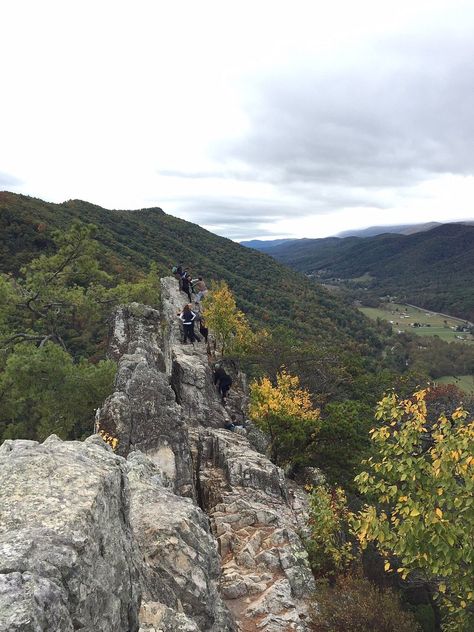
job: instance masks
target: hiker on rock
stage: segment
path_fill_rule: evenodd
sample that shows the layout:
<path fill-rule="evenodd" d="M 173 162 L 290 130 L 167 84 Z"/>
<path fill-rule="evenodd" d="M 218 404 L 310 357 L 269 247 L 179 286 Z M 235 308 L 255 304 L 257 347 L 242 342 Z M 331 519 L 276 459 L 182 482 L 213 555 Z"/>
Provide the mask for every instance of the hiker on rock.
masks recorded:
<path fill-rule="evenodd" d="M 191 294 L 192 287 L 191 282 L 191 276 L 185 271 L 182 276 L 181 279 L 181 285 L 180 289 L 185 293 L 186 293 L 190 302 L 192 301 Z"/>
<path fill-rule="evenodd" d="M 200 333 L 203 337 L 206 344 L 208 343 L 208 335 L 209 331 L 207 326 L 206 326 L 204 317 L 201 315 L 198 316 L 199 322 L 199 331 Z"/>
<path fill-rule="evenodd" d="M 181 290 L 181 278 L 183 274 L 183 267 L 182 263 L 179 263 L 178 266 L 173 266 L 172 268 L 172 272 L 175 277 L 178 281 L 179 285 L 179 289 Z"/>
<path fill-rule="evenodd" d="M 183 344 L 187 344 L 188 337 L 193 345 L 196 338 L 194 331 L 194 322 L 196 318 L 196 314 L 191 310 L 191 305 L 187 304 L 183 307 L 183 311 L 178 315 L 183 324 L 183 329 L 184 337 Z"/>
<path fill-rule="evenodd" d="M 198 279 L 192 280 L 193 290 L 195 294 L 195 300 L 197 306 L 203 298 L 207 292 L 207 288 L 203 280 L 202 276 L 199 276 Z"/>
<path fill-rule="evenodd" d="M 226 397 L 229 390 L 232 384 L 232 379 L 230 375 L 226 373 L 225 369 L 220 364 L 215 367 L 214 373 L 214 383 L 218 388 L 218 390 L 221 395 L 222 404 L 225 405 L 226 401 Z"/>

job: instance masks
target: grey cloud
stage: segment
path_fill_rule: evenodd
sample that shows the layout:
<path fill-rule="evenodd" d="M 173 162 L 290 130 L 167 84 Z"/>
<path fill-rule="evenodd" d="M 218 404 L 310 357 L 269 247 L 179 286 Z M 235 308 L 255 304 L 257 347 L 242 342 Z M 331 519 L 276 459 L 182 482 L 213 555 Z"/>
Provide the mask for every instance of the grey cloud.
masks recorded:
<path fill-rule="evenodd" d="M 255 76 L 247 91 L 246 112 L 250 129 L 244 138 L 215 145 L 213 159 L 223 167 L 219 170 L 187 172 L 169 171 L 160 174 L 181 178 L 214 178 L 265 182 L 274 185 L 276 201 L 249 198 L 181 200 L 178 205 L 185 217 L 219 234 L 235 239 L 262 237 L 282 237 L 271 227 L 281 218 L 298 220 L 331 213 L 342 209 L 367 207 L 380 209 L 380 223 L 394 223 L 383 211 L 393 207 L 395 199 L 411 198 L 415 185 L 444 173 L 466 175 L 474 173 L 474 74 L 471 69 L 474 56 L 474 10 L 456 20 L 456 28 L 433 24 L 422 32 L 409 32 L 367 44 L 365 49 L 348 50 L 345 57 L 331 57 L 292 62 L 270 75 Z"/>
<path fill-rule="evenodd" d="M 187 220 L 200 225 L 217 234 L 236 240 L 260 237 L 286 237 L 272 228 L 273 224 L 279 220 L 291 218 L 295 220 L 303 220 L 309 216 L 329 214 L 343 206 L 347 208 L 369 205 L 373 208 L 385 209 L 390 206 L 372 192 L 365 193 L 340 186 L 328 187 L 311 186 L 307 183 L 296 182 L 287 186 L 287 191 L 294 194 L 295 202 L 229 197 L 218 199 L 211 197 L 198 197 L 192 200 L 185 198 L 169 200 L 176 211 L 170 210 L 164 204 L 164 210 L 172 214 L 177 214 Z"/>
<path fill-rule="evenodd" d="M 279 204 L 261 200 L 243 199 L 225 199 L 221 201 L 210 199 L 200 198 L 192 201 L 183 200 L 177 205 L 180 216 L 213 232 L 232 239 L 246 239 L 257 234 L 261 236 L 272 236 L 280 235 L 271 229 L 272 223 L 279 219 L 295 215 L 295 209 L 284 204 Z"/>
<path fill-rule="evenodd" d="M 291 183 L 307 182 L 366 187 L 391 187 L 410 186 L 434 174 L 445 173 L 469 174 L 474 172 L 474 154 L 471 149 L 474 138 L 474 75 L 471 61 L 474 57 L 474 38 L 457 35 L 456 42 L 445 37 L 440 43 L 435 36 L 379 42 L 359 63 L 347 62 L 346 66 L 329 72 L 315 59 L 314 64 L 295 68 L 284 74 L 257 81 L 251 106 L 248 110 L 252 130 L 244 140 L 216 148 L 220 159 L 237 159 L 243 161 L 271 181 L 286 186 Z"/>

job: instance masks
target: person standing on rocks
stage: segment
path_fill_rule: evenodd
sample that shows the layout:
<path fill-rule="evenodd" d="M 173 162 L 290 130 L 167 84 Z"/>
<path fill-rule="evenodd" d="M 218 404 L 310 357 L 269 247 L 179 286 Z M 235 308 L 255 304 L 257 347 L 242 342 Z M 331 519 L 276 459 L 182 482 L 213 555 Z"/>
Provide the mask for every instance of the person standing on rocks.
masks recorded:
<path fill-rule="evenodd" d="M 203 337 L 206 344 L 208 343 L 208 337 L 209 331 L 207 326 L 206 326 L 204 317 L 201 313 L 199 316 L 199 329 L 200 333 Z"/>
<path fill-rule="evenodd" d="M 195 299 L 196 305 L 199 305 L 201 301 L 207 293 L 207 288 L 203 280 L 202 276 L 199 276 L 198 279 L 193 280 L 193 290 L 195 294 Z"/>
<path fill-rule="evenodd" d="M 184 336 L 183 344 L 186 344 L 188 339 L 193 345 L 196 338 L 194 331 L 194 322 L 196 318 L 196 314 L 192 310 L 190 305 L 186 304 L 183 309 L 183 311 L 178 315 L 183 324 L 183 328 Z"/>
<path fill-rule="evenodd" d="M 225 405 L 226 401 L 226 397 L 229 390 L 232 384 L 232 379 L 230 375 L 226 373 L 225 369 L 219 363 L 214 370 L 214 383 L 217 387 L 219 392 L 221 395 L 222 404 Z"/>
<path fill-rule="evenodd" d="M 181 278 L 181 290 L 186 293 L 190 302 L 192 301 L 191 294 L 192 285 L 191 284 L 191 277 L 189 273 L 185 272 Z"/>

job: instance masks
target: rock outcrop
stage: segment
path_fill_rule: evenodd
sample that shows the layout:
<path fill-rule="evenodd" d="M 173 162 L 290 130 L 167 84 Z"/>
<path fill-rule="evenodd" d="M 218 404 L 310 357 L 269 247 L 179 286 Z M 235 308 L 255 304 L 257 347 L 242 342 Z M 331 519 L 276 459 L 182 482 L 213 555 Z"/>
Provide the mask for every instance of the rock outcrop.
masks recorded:
<path fill-rule="evenodd" d="M 101 429 L 119 439 L 117 453 L 125 456 L 134 450 L 142 450 L 153 460 L 174 484 L 174 488 L 179 494 L 193 497 L 194 491 L 190 448 L 188 440 L 187 425 L 165 369 L 164 343 L 161 329 L 165 324 L 156 310 L 135 303 L 118 309 L 115 314 L 111 339 L 111 356 L 119 363 L 114 393 L 107 399 L 98 415 L 98 423 Z"/>
<path fill-rule="evenodd" d="M 133 538 L 129 514 L 129 494 L 125 460 L 115 455 L 98 437 L 92 437 L 83 442 L 63 442 L 53 436 L 40 445 L 35 442 L 7 441 L 0 447 L 0 631 L 5 632 L 68 631 L 128 632 L 138 629 L 138 611 L 141 594 L 139 578 L 138 549 Z"/>
<path fill-rule="evenodd" d="M 227 406 L 223 406 L 213 382 L 213 370 L 204 343 L 181 345 L 177 314 L 184 301 L 174 278 L 162 279 L 162 305 L 159 311 L 135 303 L 116 311 L 109 352 L 119 365 L 114 391 L 97 413 L 97 428 L 119 440 L 117 455 L 97 436 L 80 443 L 50 439 L 40 446 L 34 442 L 6 442 L 1 449 L 0 486 L 6 475 L 5 504 L 0 507 L 6 528 L 0 534 L 0 630 L 116 631 L 143 632 L 303 632 L 307 630 L 307 600 L 315 589 L 300 536 L 305 509 L 304 492 L 287 484 L 283 472 L 253 447 L 245 434 L 223 430 L 226 421 L 243 421 L 246 407 L 246 379 L 230 364 L 233 383 Z"/>

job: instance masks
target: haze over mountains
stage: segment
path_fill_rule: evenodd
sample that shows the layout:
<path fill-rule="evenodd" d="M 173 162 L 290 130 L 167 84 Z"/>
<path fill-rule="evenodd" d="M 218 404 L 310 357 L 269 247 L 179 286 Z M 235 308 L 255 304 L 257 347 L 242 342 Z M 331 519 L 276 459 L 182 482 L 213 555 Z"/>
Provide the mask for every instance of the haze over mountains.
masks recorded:
<path fill-rule="evenodd" d="M 374 236 L 387 233 L 392 233 L 408 235 L 429 230 L 443 224 L 440 222 L 427 222 L 429 223 L 395 225 L 375 226 L 359 229 L 354 229 L 343 231 L 332 236 L 335 237 L 347 237 L 351 236 L 366 237 Z M 282 238 L 271 240 L 261 240 L 257 239 L 240 241 L 240 244 L 252 248 L 262 251 L 266 251 L 271 248 L 287 243 L 292 242 L 303 241 L 309 238 Z M 469 225 L 474 224 L 474 221 L 466 221 L 452 222 Z"/>

